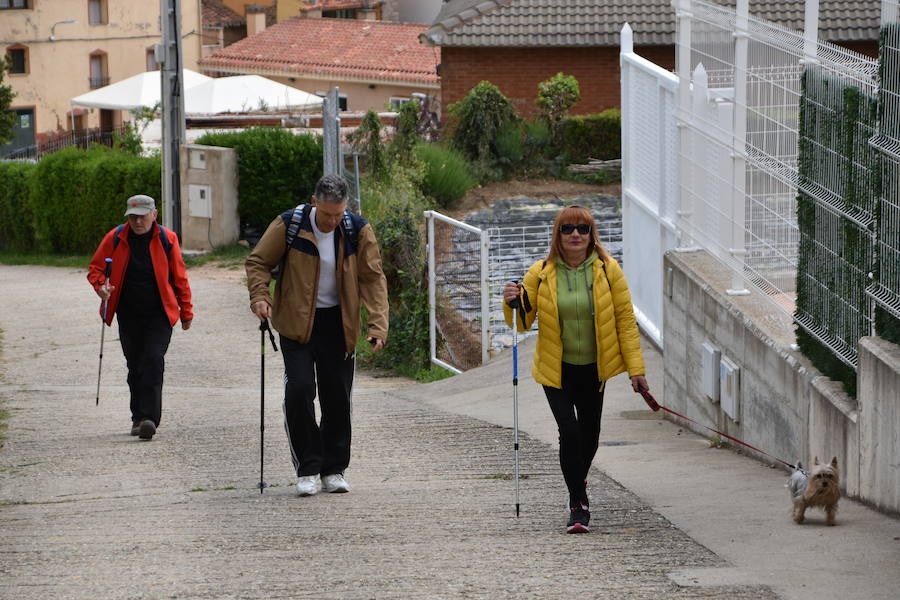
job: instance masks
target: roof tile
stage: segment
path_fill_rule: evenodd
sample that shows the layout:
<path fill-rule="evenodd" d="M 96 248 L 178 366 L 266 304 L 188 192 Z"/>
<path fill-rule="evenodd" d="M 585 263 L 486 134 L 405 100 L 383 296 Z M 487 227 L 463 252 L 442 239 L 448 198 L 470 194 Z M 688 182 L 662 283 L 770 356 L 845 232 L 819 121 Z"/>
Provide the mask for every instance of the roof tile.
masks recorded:
<path fill-rule="evenodd" d="M 311 19 L 295 18 L 284 21 L 217 51 L 200 61 L 201 70 L 236 73 L 273 72 L 295 75 L 334 76 L 371 81 L 437 84 L 436 66 L 440 61 L 440 50 L 419 44 L 418 37 L 428 25 L 345 19 Z"/>

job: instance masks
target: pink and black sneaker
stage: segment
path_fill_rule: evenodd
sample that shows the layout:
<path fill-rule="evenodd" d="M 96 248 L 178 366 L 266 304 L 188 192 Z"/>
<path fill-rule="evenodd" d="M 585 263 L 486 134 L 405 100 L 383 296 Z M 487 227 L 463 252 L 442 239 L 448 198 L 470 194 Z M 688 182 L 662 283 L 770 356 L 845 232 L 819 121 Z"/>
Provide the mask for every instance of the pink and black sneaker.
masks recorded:
<path fill-rule="evenodd" d="M 590 515 L 588 505 L 584 504 L 570 507 L 570 516 L 567 525 L 566 533 L 570 534 L 579 533 L 590 533 L 589 527 Z"/>

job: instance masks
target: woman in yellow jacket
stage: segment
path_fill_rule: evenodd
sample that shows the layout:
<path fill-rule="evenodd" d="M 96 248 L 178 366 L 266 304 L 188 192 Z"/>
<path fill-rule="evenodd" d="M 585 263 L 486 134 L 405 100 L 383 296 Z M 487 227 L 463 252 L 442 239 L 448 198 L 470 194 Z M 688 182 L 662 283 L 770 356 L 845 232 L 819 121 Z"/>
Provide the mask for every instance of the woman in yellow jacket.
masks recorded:
<path fill-rule="evenodd" d="M 514 318 L 519 331 L 529 331 L 535 318 L 539 318 L 539 330 L 532 371 L 535 381 L 542 385 L 559 429 L 560 463 L 569 494 L 568 534 L 588 532 L 590 516 L 586 477 L 598 447 L 605 381 L 627 370 L 635 393 L 648 389 L 637 327 L 627 284 L 620 266 L 605 250 L 600 241 L 595 220 L 587 209 L 573 205 L 562 209 L 555 220 L 548 257 L 530 266 L 522 283 L 510 282 L 504 286 L 504 308 L 507 324 L 511 326 Z"/>

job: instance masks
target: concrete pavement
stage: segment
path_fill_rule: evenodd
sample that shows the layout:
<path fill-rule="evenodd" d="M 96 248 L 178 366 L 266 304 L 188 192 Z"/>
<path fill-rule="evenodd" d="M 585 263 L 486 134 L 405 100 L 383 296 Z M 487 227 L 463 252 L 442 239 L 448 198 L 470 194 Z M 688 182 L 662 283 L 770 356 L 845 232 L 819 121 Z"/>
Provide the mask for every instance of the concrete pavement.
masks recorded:
<path fill-rule="evenodd" d="M 259 338 L 239 275 L 210 269 L 190 271 L 198 318 L 189 333 L 176 330 L 168 356 L 163 424 L 151 443 L 129 437 L 124 365 L 115 328 L 107 330 L 100 407 L 94 407 L 99 337 L 95 300 L 81 270 L 0 266 L 0 328 L 4 333 L 0 402 L 11 414 L 6 443 L 0 454 L 0 598 L 754 598 L 896 598 L 900 522 L 844 500 L 835 528 L 791 523 L 783 473 L 727 451 L 706 449 L 702 439 L 658 418 L 618 379 L 607 394 L 601 450 L 590 477 L 594 533 L 580 536 L 563 535 L 566 495 L 557 463 L 553 422 L 538 387 L 527 377 L 530 341 L 523 344 L 520 388 L 522 441 L 521 517 L 513 511 L 510 356 L 464 375 L 428 385 L 358 374 L 354 395 L 354 457 L 347 475 L 353 487 L 351 494 L 297 498 L 281 421 L 279 355 L 267 354 L 266 479 L 271 486 L 262 496 L 254 487 L 259 478 Z M 652 385 L 661 368 L 652 366 L 659 357 L 648 351 Z"/>

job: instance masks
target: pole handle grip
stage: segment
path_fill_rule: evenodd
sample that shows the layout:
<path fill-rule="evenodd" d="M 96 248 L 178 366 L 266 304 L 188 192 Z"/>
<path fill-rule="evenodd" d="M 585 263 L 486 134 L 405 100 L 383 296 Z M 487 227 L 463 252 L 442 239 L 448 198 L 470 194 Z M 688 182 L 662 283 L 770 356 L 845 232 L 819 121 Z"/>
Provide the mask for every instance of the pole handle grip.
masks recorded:
<path fill-rule="evenodd" d="M 105 263 L 104 276 L 106 280 L 108 280 L 111 274 L 112 263 L 112 259 L 108 257 L 106 258 L 105 259 Z"/>

